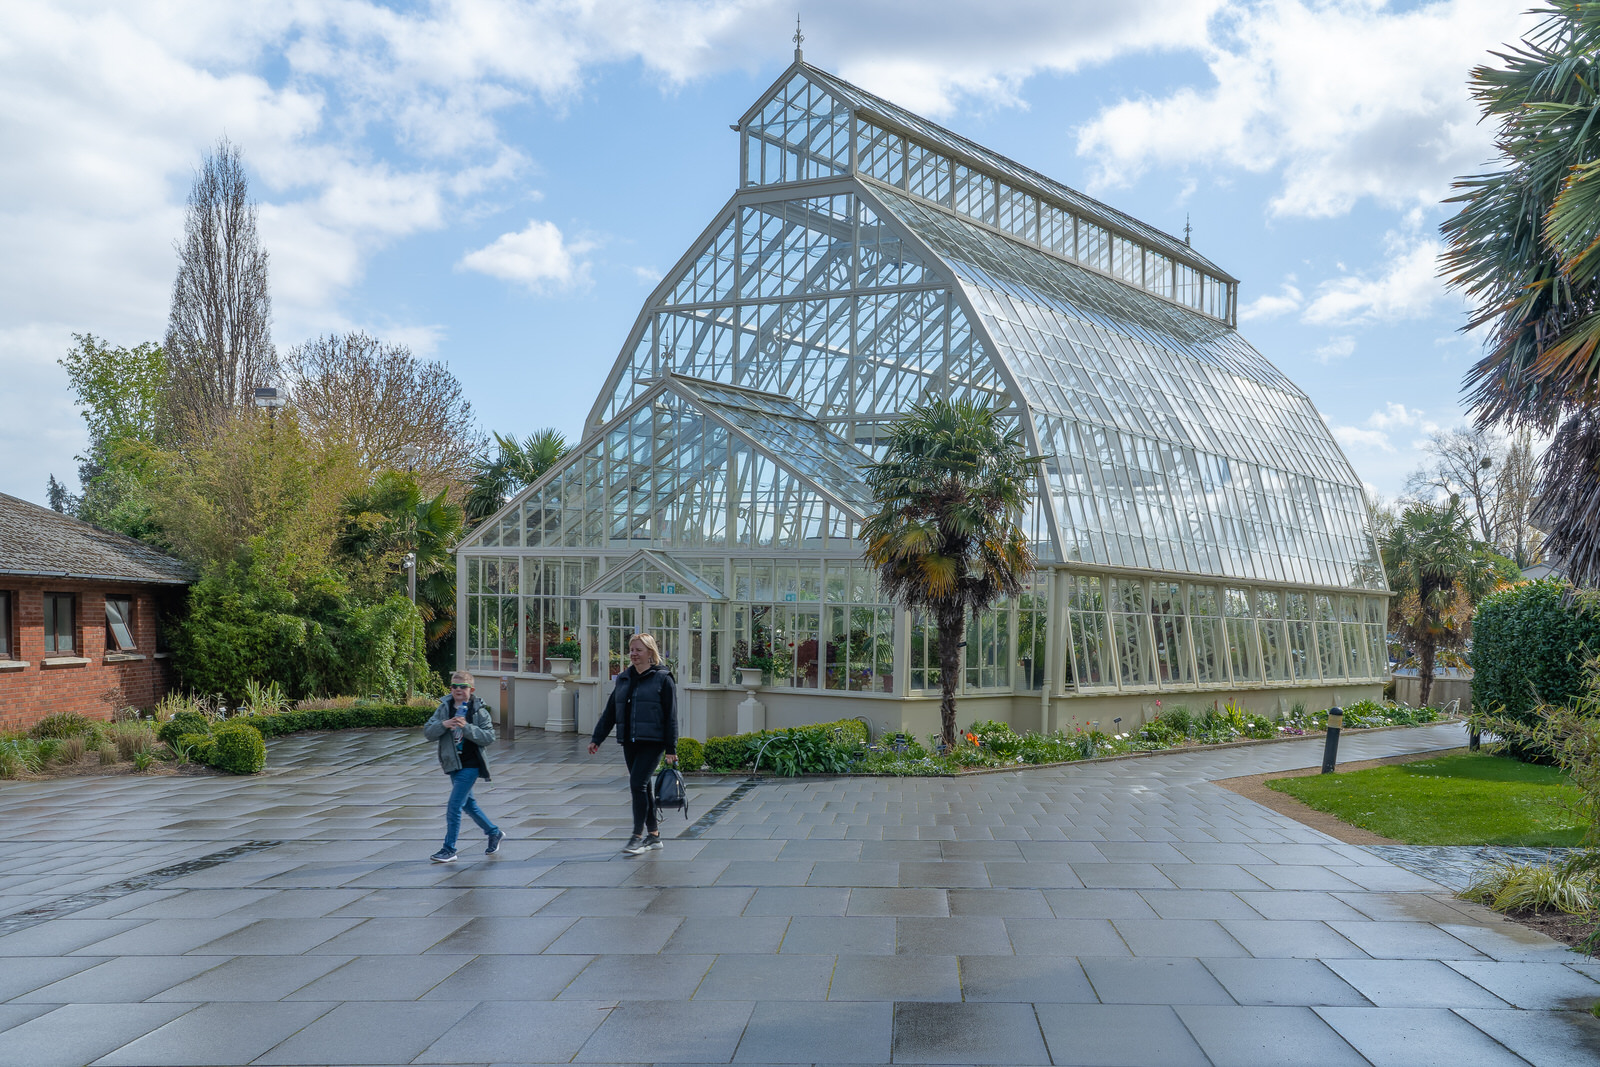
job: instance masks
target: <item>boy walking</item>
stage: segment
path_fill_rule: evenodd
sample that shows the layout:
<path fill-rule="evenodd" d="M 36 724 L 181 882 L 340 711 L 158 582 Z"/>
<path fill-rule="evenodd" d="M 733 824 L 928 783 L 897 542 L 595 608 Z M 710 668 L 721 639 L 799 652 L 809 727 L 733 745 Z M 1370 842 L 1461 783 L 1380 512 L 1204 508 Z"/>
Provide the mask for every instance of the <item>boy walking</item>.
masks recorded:
<path fill-rule="evenodd" d="M 472 674 L 458 670 L 451 677 L 450 691 L 424 726 L 424 738 L 437 742 L 440 765 L 452 783 L 446 814 L 446 835 L 442 848 L 430 857 L 433 862 L 451 863 L 459 857 L 456 846 L 463 810 L 488 835 L 487 856 L 498 852 L 505 835 L 488 817 L 471 794 L 477 780 L 490 781 L 489 767 L 483 750 L 496 739 L 490 714 L 475 696 Z"/>

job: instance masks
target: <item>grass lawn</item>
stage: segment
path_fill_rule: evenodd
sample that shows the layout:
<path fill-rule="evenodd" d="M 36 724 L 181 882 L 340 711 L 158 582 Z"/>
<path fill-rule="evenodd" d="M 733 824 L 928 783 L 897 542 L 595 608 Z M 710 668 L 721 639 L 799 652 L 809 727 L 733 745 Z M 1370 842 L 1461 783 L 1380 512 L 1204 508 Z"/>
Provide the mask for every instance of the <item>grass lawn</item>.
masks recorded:
<path fill-rule="evenodd" d="M 1411 845 L 1472 845 L 1571 846 L 1581 844 L 1586 820 L 1581 811 L 1583 795 L 1560 770 L 1482 753 L 1461 753 L 1340 774 L 1275 779 L 1266 784 L 1346 822 Z"/>

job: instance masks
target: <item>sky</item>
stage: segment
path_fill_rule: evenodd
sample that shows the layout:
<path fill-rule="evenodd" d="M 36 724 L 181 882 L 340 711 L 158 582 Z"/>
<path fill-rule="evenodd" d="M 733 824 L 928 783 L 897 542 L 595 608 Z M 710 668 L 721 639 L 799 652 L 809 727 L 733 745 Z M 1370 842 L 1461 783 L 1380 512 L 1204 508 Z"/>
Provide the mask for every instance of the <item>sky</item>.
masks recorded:
<path fill-rule="evenodd" d="M 1468 305 L 1437 277 L 1450 182 L 1491 162 L 1494 140 L 1467 92 L 1468 72 L 1536 25 L 1516 0 L 1118 0 L 459 0 L 383 4 L 365 0 L 116 0 L 0 0 L 0 366 L 0 491 L 43 503 L 50 474 L 76 489 L 76 459 L 88 440 L 59 361 L 82 332 L 125 346 L 163 337 L 187 192 L 204 154 L 224 134 L 242 148 L 271 265 L 274 340 L 281 351 L 320 334 L 359 329 L 445 363 L 462 382 L 482 429 L 522 435 L 551 426 L 574 439 L 644 300 L 737 187 L 738 135 L 728 129 L 791 62 L 797 7 L 807 60 L 1174 235 L 1191 225 L 1193 246 L 1240 280 L 1240 332 L 1312 398 L 1370 492 L 1396 497 L 1430 432 L 1466 422 L 1459 386 L 1482 341 L 1461 332 Z"/>

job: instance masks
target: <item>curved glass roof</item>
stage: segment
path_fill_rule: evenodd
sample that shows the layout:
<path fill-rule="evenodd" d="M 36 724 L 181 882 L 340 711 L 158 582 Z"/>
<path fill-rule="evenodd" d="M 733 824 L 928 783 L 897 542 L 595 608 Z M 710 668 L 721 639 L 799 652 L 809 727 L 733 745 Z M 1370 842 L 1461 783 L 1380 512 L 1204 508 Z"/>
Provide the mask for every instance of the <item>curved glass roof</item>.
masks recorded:
<path fill-rule="evenodd" d="M 745 184 L 650 296 L 591 413 L 585 444 L 509 508 L 483 544 L 802 545 L 844 536 L 874 507 L 861 473 L 894 418 L 932 398 L 967 398 L 998 407 L 1020 420 L 1044 464 L 1045 482 L 1024 523 L 1043 560 L 1242 580 L 1356 589 L 1384 589 L 1359 481 L 1308 398 L 1229 324 L 1232 306 L 1206 302 L 1222 272 L 1175 241 L 921 120 L 802 65 L 787 72 L 743 121 Z M 1050 197 L 1083 213 L 1066 232 L 1050 219 Z M 909 132 L 898 143 L 862 120 L 863 108 Z M 1100 252 L 1082 243 L 1090 215 L 1102 229 Z M 951 153 L 932 162 L 913 134 Z M 1179 267 L 1201 280 L 1185 291 Z"/>

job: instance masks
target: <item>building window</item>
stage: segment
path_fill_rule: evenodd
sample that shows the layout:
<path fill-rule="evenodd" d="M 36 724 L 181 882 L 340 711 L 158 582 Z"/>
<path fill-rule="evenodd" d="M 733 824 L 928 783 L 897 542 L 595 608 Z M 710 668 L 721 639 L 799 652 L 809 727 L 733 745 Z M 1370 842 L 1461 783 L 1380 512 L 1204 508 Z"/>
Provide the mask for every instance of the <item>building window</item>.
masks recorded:
<path fill-rule="evenodd" d="M 14 653 L 11 634 L 12 606 L 12 594 L 8 591 L 0 591 L 0 659 L 11 659 Z"/>
<path fill-rule="evenodd" d="M 136 645 L 133 634 L 132 598 L 125 596 L 106 596 L 105 601 L 106 631 L 106 650 L 127 651 L 134 649 Z"/>
<path fill-rule="evenodd" d="M 64 593 L 45 593 L 43 598 L 45 651 L 49 653 L 70 653 L 76 650 L 75 637 L 76 622 L 75 611 L 75 595 Z"/>

